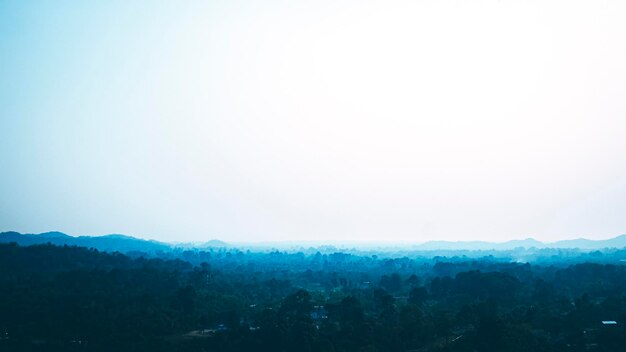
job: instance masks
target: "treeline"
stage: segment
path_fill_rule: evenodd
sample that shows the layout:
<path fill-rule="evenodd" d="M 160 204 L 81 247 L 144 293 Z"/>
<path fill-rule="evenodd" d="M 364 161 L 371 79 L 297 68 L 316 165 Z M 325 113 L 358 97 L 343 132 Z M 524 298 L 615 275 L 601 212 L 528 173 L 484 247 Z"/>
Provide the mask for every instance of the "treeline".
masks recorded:
<path fill-rule="evenodd" d="M 305 255 L 301 254 L 233 252 L 190 252 L 180 259 L 144 258 L 136 253 L 131 256 L 78 247 L 43 245 L 21 247 L 15 244 L 0 244 L 0 351 L 398 351 L 620 351 L 626 342 L 626 266 L 592 263 L 549 266 L 507 262 L 489 256 L 479 260 L 399 258 L 364 257 L 343 253 Z M 601 321 L 616 321 L 606 325 Z"/>

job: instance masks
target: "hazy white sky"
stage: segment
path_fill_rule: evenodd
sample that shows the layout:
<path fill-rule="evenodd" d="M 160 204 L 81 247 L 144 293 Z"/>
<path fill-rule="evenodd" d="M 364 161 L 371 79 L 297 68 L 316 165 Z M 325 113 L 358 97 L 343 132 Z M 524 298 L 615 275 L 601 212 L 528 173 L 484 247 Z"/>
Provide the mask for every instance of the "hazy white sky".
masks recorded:
<path fill-rule="evenodd" d="M 626 1 L 521 0 L 321 1 L 0 1 L 0 230 L 35 232 L 58 230 L 76 235 L 118 233 L 169 241 L 197 241 L 219 238 L 226 241 L 341 240 L 357 241 L 502 240 L 532 236 L 546 241 L 574 237 L 606 238 L 626 232 Z"/>

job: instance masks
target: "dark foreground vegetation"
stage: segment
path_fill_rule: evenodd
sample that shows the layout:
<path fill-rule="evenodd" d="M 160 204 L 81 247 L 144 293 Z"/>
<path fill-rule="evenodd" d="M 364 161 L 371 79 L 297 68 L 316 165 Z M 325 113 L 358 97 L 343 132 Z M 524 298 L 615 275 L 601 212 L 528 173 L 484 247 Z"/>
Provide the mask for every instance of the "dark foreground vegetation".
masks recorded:
<path fill-rule="evenodd" d="M 0 351 L 402 351 L 625 351 L 626 342 L 626 266 L 616 257 L 609 261 L 602 253 L 590 255 L 587 259 L 602 258 L 599 263 L 564 263 L 553 257 L 551 262 L 538 264 L 516 263 L 491 257 L 477 258 L 379 258 L 375 255 L 361 256 L 343 253 L 315 254 L 271 252 L 255 253 L 224 249 L 182 252 L 174 259 L 147 258 L 138 253 L 107 253 L 81 247 L 42 245 L 23 247 L 13 244 L 0 244 Z"/>

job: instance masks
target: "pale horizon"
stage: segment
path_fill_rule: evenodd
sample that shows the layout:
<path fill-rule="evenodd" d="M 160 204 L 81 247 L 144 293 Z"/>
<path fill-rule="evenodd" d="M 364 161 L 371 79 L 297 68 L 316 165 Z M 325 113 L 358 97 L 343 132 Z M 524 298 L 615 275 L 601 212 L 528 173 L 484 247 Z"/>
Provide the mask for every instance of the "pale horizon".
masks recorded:
<path fill-rule="evenodd" d="M 586 240 L 599 241 L 608 240 L 623 236 L 626 236 L 626 233 L 600 238 L 593 238 L 586 236 L 572 237 L 555 240 L 545 240 L 532 236 L 505 239 L 501 240 L 487 240 L 478 238 L 474 238 L 465 240 L 449 239 L 436 239 L 421 241 L 408 239 L 402 240 L 385 240 L 349 239 L 345 240 L 337 239 L 305 239 L 283 240 L 259 240 L 227 241 L 218 237 L 211 237 L 203 239 L 187 241 L 171 240 L 161 240 L 145 235 L 139 235 L 115 232 L 116 233 L 92 234 L 74 234 L 56 230 L 31 233 L 22 232 L 13 230 L 1 231 L 2 232 L 15 232 L 27 235 L 36 235 L 59 232 L 72 237 L 92 237 L 115 236 L 121 235 L 143 240 L 160 242 L 175 245 L 179 244 L 190 245 L 201 245 L 213 241 L 220 241 L 235 246 L 256 246 L 277 245 L 282 247 L 287 246 L 322 246 L 326 245 L 337 246 L 373 246 L 390 247 L 402 245 L 418 245 L 433 242 L 448 242 L 452 243 L 475 242 L 483 242 L 497 244 L 501 244 L 513 241 L 535 240 L 546 244 L 550 244 L 562 241 L 577 240 L 582 239 Z"/>

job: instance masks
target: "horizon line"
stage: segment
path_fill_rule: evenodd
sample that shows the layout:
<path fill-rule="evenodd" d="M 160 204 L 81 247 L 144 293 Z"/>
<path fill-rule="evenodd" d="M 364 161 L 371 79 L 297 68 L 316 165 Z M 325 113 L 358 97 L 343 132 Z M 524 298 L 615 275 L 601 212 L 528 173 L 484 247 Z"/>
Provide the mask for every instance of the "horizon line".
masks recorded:
<path fill-rule="evenodd" d="M 422 241 L 400 240 L 360 239 L 351 239 L 347 240 L 337 239 L 322 240 L 318 239 L 284 240 L 254 240 L 242 241 L 236 240 L 230 241 L 215 237 L 204 240 L 172 241 L 165 241 L 153 238 L 116 232 L 95 235 L 91 234 L 86 235 L 84 234 L 77 235 L 62 231 L 55 230 L 36 233 L 7 230 L 0 233 L 14 232 L 23 235 L 39 235 L 49 233 L 60 233 L 74 238 L 85 237 L 91 237 L 93 238 L 111 236 L 124 236 L 136 239 L 172 245 L 177 245 L 204 244 L 213 241 L 217 241 L 232 245 L 254 245 L 258 246 L 279 244 L 300 245 L 305 244 L 326 245 L 384 245 L 388 246 L 405 245 L 421 245 L 431 243 L 443 242 L 450 243 L 475 243 L 504 244 L 517 241 L 526 241 L 530 240 L 539 242 L 546 245 L 565 241 L 581 240 L 594 241 L 602 241 L 609 240 L 626 235 L 626 232 L 604 238 L 596 239 L 592 239 L 580 236 L 556 240 L 545 241 L 531 236 L 523 238 L 514 238 L 503 241 L 492 241 L 483 239 L 461 240 L 439 239 L 433 239 Z"/>

